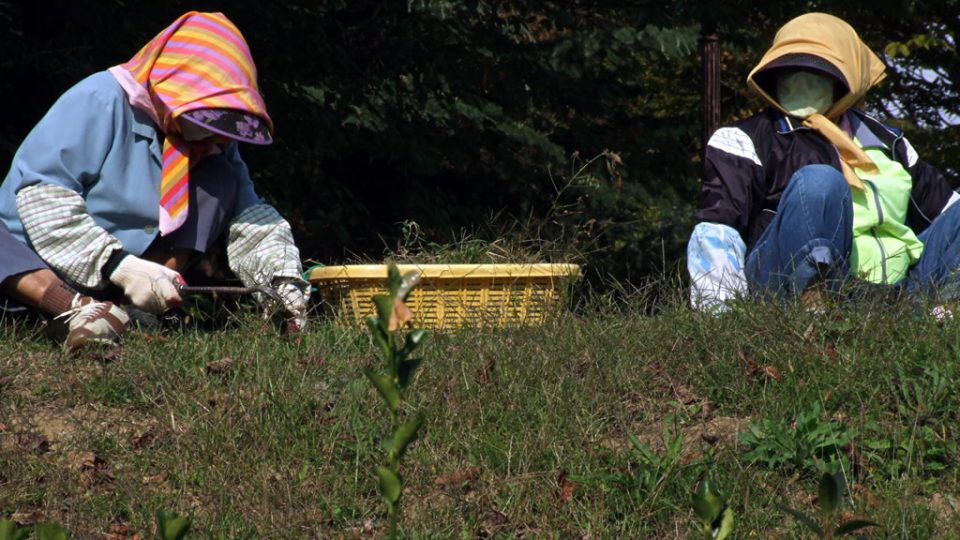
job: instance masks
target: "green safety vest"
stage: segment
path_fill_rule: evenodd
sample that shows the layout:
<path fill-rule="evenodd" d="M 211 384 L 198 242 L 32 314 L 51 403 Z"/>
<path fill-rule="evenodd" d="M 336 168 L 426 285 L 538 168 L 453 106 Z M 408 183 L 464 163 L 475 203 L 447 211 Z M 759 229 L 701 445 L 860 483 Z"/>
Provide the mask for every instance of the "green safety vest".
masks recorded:
<path fill-rule="evenodd" d="M 895 284 L 905 277 L 911 265 L 919 259 L 923 251 L 923 245 L 914 232 L 905 224 L 912 186 L 912 178 L 899 161 L 891 159 L 881 148 L 863 148 L 880 170 L 876 173 L 870 174 L 858 169 L 854 172 L 864 181 L 865 191 L 851 189 L 853 201 L 853 243 L 851 255 L 851 274 L 875 283 Z"/>

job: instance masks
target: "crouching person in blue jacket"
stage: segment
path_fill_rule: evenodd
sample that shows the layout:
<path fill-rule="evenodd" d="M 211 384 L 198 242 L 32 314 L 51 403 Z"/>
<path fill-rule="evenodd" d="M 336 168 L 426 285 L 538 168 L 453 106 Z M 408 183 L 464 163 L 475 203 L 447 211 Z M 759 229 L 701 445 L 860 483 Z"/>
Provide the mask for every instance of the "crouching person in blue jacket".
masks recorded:
<path fill-rule="evenodd" d="M 83 318 L 88 300 L 73 289 L 98 297 L 113 287 L 125 305 L 157 315 L 181 303 L 182 273 L 223 238 L 230 268 L 247 286 L 269 287 L 287 319 L 286 329 L 301 329 L 305 323 L 308 285 L 302 278 L 301 260 L 288 223 L 256 194 L 248 169 L 238 152 L 238 143 L 271 144 L 273 126 L 258 88 L 256 69 L 245 39 L 233 23 L 220 13 L 189 12 L 178 18 L 125 63 L 87 77 L 63 94 L 21 144 L 0 190 L 0 249 L 19 255 L 0 259 L 1 294 L 56 316 L 78 305 Z M 118 323 L 113 329 L 118 336 L 129 317 L 118 306 L 101 303 Z M 46 291 L 59 291 L 53 304 Z"/>

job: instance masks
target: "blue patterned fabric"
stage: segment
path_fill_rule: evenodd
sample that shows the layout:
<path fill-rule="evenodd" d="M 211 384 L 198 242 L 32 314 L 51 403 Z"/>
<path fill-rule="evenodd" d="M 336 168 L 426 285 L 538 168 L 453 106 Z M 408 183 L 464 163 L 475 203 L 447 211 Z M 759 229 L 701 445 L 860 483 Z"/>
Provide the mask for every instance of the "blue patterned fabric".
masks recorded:
<path fill-rule="evenodd" d="M 714 223 L 702 222 L 695 227 L 688 242 L 687 255 L 688 272 L 691 278 L 691 304 L 695 310 L 716 313 L 726 311 L 728 307 L 726 301 L 747 293 L 747 284 L 744 272 L 744 263 L 746 255 L 746 246 L 738 232 L 730 226 Z"/>

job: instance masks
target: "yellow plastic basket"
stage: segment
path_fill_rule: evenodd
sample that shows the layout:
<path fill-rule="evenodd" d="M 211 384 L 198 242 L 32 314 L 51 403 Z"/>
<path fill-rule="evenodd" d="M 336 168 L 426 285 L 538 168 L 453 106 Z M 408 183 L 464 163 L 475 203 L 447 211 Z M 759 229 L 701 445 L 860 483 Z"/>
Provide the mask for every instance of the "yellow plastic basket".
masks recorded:
<path fill-rule="evenodd" d="M 419 328 L 452 329 L 467 327 L 503 327 L 541 324 L 560 313 L 563 291 L 581 275 L 579 266 L 571 264 L 402 264 L 397 266 L 402 274 L 416 269 L 422 273 L 422 281 L 411 293 L 406 302 L 414 314 L 414 325 Z M 326 304 L 333 309 L 336 322 L 345 326 L 360 324 L 375 312 L 372 295 L 386 293 L 387 265 L 348 265 L 315 268 L 309 272 L 309 281 L 315 285 Z"/>

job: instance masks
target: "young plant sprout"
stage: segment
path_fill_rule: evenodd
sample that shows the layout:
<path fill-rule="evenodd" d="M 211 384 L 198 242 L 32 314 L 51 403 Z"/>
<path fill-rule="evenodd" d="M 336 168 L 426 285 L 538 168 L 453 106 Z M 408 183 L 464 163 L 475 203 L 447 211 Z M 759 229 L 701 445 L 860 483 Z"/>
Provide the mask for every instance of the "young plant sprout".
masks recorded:
<path fill-rule="evenodd" d="M 377 468 L 380 491 L 386 504 L 389 522 L 389 538 L 397 538 L 397 525 L 403 482 L 399 472 L 400 462 L 407 448 L 415 439 L 424 422 L 422 414 L 410 415 L 404 411 L 402 406 L 406 390 L 422 360 L 410 357 L 427 333 L 421 329 L 413 329 L 401 336 L 400 332 L 412 319 L 412 313 L 404 302 L 411 291 L 420 281 L 420 272 L 412 271 L 401 276 L 395 264 L 391 263 L 388 268 L 388 284 L 389 294 L 375 295 L 373 301 L 376 307 L 377 315 L 369 317 L 366 322 L 375 342 L 379 347 L 386 365 L 384 369 L 367 368 L 364 372 L 383 400 L 390 412 L 390 434 L 383 443 L 386 453 L 385 463 Z"/>

